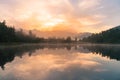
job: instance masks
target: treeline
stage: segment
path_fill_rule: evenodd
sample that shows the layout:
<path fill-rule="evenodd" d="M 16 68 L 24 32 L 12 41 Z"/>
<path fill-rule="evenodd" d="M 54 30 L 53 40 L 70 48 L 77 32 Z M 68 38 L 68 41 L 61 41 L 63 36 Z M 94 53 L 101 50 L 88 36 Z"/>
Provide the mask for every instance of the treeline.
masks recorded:
<path fill-rule="evenodd" d="M 44 38 L 44 42 L 49 43 L 72 43 L 76 42 L 76 41 L 72 39 L 72 38 L 68 36 L 69 37 L 63 38 L 58 38 L 52 37 L 45 39 Z"/>
<path fill-rule="evenodd" d="M 1 22 L 0 23 L 0 43 L 4 43 L 8 42 L 6 43 L 18 42 L 33 43 L 41 43 L 39 42 L 46 43 L 67 43 L 76 42 L 76 38 L 74 41 L 71 37 L 63 38 L 54 38 L 56 37 L 46 39 L 44 38 L 37 37 L 31 32 L 33 31 L 29 31 L 28 34 L 25 34 L 23 30 L 22 29 L 20 30 L 15 30 L 15 28 L 13 27 L 7 26 L 5 21 Z"/>
<path fill-rule="evenodd" d="M 91 46 L 84 46 L 83 48 L 87 50 L 88 50 L 94 54 L 98 54 L 102 56 L 102 57 L 106 57 L 110 59 L 114 59 L 120 61 L 120 46 L 113 45 L 109 46 L 105 45 L 93 45 Z"/>
<path fill-rule="evenodd" d="M 18 31 L 16 31 L 14 27 L 7 26 L 5 21 L 1 22 L 0 23 L 0 42 L 39 42 L 42 40 L 31 33 L 33 32 L 29 31 L 29 34 L 27 34 L 23 33 L 23 30 L 22 29 Z"/>
<path fill-rule="evenodd" d="M 97 43 L 120 43 L 120 26 L 117 26 L 117 27 L 104 31 L 103 32 L 94 34 L 86 38 L 84 38 L 80 41 L 84 42 Z"/>

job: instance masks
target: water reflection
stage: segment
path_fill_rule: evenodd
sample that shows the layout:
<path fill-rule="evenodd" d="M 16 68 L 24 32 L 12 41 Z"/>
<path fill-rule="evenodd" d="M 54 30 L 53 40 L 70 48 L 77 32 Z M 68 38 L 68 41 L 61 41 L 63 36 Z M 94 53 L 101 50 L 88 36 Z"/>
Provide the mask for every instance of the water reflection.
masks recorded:
<path fill-rule="evenodd" d="M 114 59 L 119 61 L 120 59 L 120 45 L 106 45 L 102 44 L 104 45 L 96 45 L 84 46 L 84 48 L 95 54 L 98 54 L 104 57 L 111 58 L 109 59 Z"/>
<path fill-rule="evenodd" d="M 3 70 L 0 70 L 1 75 L 0 76 L 0 80 L 119 80 L 120 78 L 118 75 L 120 74 L 120 73 L 119 69 L 120 65 L 119 61 L 114 61 L 117 60 L 120 60 L 119 54 L 120 48 L 119 46 L 103 45 L 21 45 L 19 46 L 15 46 L 9 47 L 11 46 L 5 47 L 0 47 L 0 65 Z M 114 59 L 116 59 L 114 60 L 110 60 L 107 58 Z M 107 56 L 108 58 L 105 57 Z"/>
<path fill-rule="evenodd" d="M 16 56 L 19 56 L 21 59 L 22 57 L 25 53 L 28 53 L 29 56 L 31 56 L 33 52 L 34 54 L 36 50 L 41 49 L 45 49 L 46 48 L 55 50 L 56 49 L 64 49 L 71 50 L 72 46 L 66 45 L 38 45 L 34 44 L 36 45 L 22 45 L 12 46 L 0 47 L 0 65 L 3 70 L 4 70 L 5 67 L 3 66 L 7 63 L 13 61 Z"/>

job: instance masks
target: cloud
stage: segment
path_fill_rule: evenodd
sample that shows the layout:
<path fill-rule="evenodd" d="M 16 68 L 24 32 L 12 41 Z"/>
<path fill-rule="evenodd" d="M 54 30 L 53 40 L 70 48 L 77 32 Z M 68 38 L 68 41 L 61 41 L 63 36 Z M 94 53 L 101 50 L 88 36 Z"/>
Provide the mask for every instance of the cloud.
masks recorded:
<path fill-rule="evenodd" d="M 87 26 L 92 25 L 94 26 L 95 25 L 102 23 L 102 19 L 104 19 L 106 17 L 102 15 L 91 15 L 93 16 L 89 16 L 80 18 L 80 23 Z"/>
<path fill-rule="evenodd" d="M 91 1 L 85 0 L 49 0 L 8 0 L 10 1 L 1 0 L 0 3 L 0 9 L 1 13 L 0 14 L 2 17 L 0 17 L 0 20 L 7 20 L 8 25 L 12 25 L 16 26 L 16 28 L 32 29 L 45 30 L 60 30 L 62 29 L 63 31 L 68 30 L 76 32 L 82 32 L 86 31 L 86 28 L 91 28 L 91 33 L 95 26 L 96 26 L 103 23 L 103 19 L 105 19 L 105 15 L 100 13 L 99 14 L 96 12 L 91 12 L 88 10 L 97 8 L 101 4 L 101 0 L 89 0 Z"/>
<path fill-rule="evenodd" d="M 88 0 L 90 1 L 86 0 L 80 0 L 80 1 L 78 5 L 81 9 L 90 9 L 94 8 L 99 5 L 100 5 L 100 1 L 102 0 Z"/>
<path fill-rule="evenodd" d="M 55 73 L 58 72 L 56 73 L 61 73 L 65 74 L 67 72 L 69 73 L 66 74 L 70 74 L 72 73 L 67 71 L 71 71 L 72 70 L 76 71 L 76 70 L 80 72 L 79 73 L 82 72 L 87 71 L 84 73 L 92 72 L 97 69 L 98 70 L 102 68 L 100 68 L 101 64 L 101 63 L 94 61 L 93 58 L 95 57 L 97 57 L 92 54 L 77 53 L 74 53 L 74 51 L 69 52 L 69 51 L 61 49 L 59 50 L 50 50 L 44 49 L 46 50 L 41 50 L 35 51 L 37 52 L 30 57 L 26 56 L 28 55 L 23 56 L 23 59 L 19 59 L 17 56 L 17 60 L 20 61 L 18 65 L 18 62 L 16 60 L 12 63 L 11 64 L 11 65 L 7 67 L 8 69 L 8 73 L 3 75 L 6 76 L 9 74 L 13 74 L 15 78 L 19 77 L 24 80 L 34 80 L 32 79 L 41 80 L 57 80 L 57 79 L 53 79 L 49 78 L 50 76 L 54 78 L 56 78 Z M 59 78 L 62 80 L 64 80 L 65 79 Z M 61 54 L 64 53 L 66 54 Z M 12 68 L 10 67 L 13 66 Z M 73 75 L 76 76 L 75 74 Z M 58 76 L 56 77 L 58 78 Z M 67 75 L 66 77 L 68 77 Z M 99 59 L 99 56 L 98 57 Z M 76 73 L 77 74 L 78 72 Z M 59 75 L 60 77 L 60 74 Z"/>

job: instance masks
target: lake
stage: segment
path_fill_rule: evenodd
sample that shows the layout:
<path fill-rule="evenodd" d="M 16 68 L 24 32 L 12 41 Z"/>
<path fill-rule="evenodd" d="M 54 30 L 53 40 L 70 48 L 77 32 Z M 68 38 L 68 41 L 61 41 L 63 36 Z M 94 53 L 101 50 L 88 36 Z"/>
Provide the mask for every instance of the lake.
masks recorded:
<path fill-rule="evenodd" d="M 120 45 L 112 45 L 106 44 L 108 45 L 102 44 L 103 45 L 97 44 L 82 44 L 78 45 L 72 44 L 73 45 L 67 44 L 36 44 L 30 45 L 26 44 L 28 45 L 5 46 L 1 46 L 0 49 L 0 80 L 120 80 Z"/>

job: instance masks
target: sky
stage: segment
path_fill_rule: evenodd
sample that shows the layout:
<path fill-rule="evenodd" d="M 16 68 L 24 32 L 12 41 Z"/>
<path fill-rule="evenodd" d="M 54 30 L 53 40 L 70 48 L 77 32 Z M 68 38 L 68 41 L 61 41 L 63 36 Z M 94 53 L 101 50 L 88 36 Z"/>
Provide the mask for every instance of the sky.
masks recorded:
<path fill-rule="evenodd" d="M 120 25 L 120 0 L 0 0 L 0 21 L 5 20 L 6 20 L 7 24 L 13 26 L 17 29 L 21 28 L 26 30 L 30 30 L 49 31 L 63 31 L 67 32 L 68 31 L 77 33 L 84 32 L 90 32 L 94 33 L 102 31 L 116 26 Z"/>

